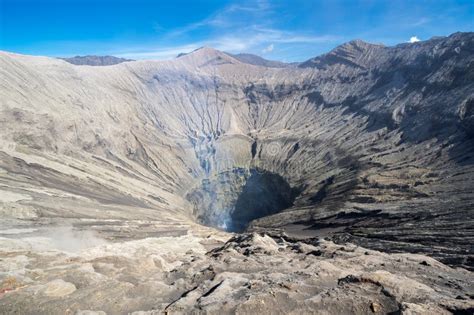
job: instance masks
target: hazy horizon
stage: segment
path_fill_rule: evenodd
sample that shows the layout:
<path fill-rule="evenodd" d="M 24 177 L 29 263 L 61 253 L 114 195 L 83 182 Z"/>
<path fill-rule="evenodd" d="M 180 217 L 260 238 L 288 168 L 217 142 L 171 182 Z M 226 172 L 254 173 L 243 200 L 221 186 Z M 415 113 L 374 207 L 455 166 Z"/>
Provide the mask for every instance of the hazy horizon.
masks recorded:
<path fill-rule="evenodd" d="M 202 46 L 188 52 L 182 52 L 170 57 L 166 58 L 146 58 L 140 59 L 128 58 L 110 54 L 76 54 L 72 54 L 60 56 L 35 55 L 31 54 L 23 54 L 26 55 L 45 57 L 66 59 L 80 57 L 78 58 L 91 57 L 113 57 L 127 59 L 131 61 L 147 60 L 158 61 L 162 61 L 171 60 L 178 57 L 182 54 L 188 54 L 198 50 L 206 47 L 211 48 L 224 53 L 232 55 L 251 55 L 259 57 L 269 61 L 274 61 L 286 63 L 295 63 L 297 64 L 309 60 L 309 59 L 323 55 L 338 47 L 339 46 L 352 41 L 361 40 L 356 38 L 347 41 L 336 46 L 327 51 L 321 52 L 320 54 L 312 56 L 304 60 L 286 61 L 274 58 L 269 58 L 265 57 L 263 53 L 254 53 L 245 51 L 232 53 L 227 51 L 223 51 L 215 48 L 211 46 Z M 387 47 L 391 47 L 403 44 L 411 44 L 421 42 L 423 40 L 415 40 L 406 42 L 396 43 L 392 45 L 386 45 L 382 43 L 376 43 L 364 41 L 370 44 L 379 45 L 383 45 Z M 457 32 L 443 36 L 439 36 L 435 35 L 423 41 L 431 40 L 438 37 L 448 37 L 456 33 L 470 33 L 468 32 Z M 17 52 L 4 50 L 0 50 L 9 53 L 22 54 Z"/>

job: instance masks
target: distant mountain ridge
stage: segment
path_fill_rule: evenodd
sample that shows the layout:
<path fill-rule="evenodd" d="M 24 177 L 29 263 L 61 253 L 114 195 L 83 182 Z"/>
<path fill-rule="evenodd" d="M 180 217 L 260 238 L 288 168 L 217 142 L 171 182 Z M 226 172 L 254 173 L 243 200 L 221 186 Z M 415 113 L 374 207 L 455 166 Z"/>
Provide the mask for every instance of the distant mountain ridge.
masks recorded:
<path fill-rule="evenodd" d="M 287 63 L 279 61 L 271 60 L 266 59 L 260 56 L 248 53 L 242 53 L 234 54 L 227 52 L 222 52 L 222 53 L 235 59 L 243 63 L 271 68 L 284 68 L 296 66 L 300 63 Z M 207 48 L 205 47 L 201 47 L 189 53 L 181 53 L 176 56 L 176 58 L 185 57 L 183 56 L 189 55 L 195 52 Z"/>
<path fill-rule="evenodd" d="M 244 53 L 235 54 L 227 53 L 230 56 L 244 63 L 272 68 L 282 68 L 291 67 L 296 65 L 299 63 L 287 63 L 279 61 L 269 60 L 254 54 Z"/>
<path fill-rule="evenodd" d="M 76 56 L 72 57 L 58 58 L 75 65 L 79 65 L 100 66 L 108 66 L 130 61 L 134 61 L 131 59 L 127 59 L 108 55 L 104 56 L 90 55 L 84 56 Z"/>

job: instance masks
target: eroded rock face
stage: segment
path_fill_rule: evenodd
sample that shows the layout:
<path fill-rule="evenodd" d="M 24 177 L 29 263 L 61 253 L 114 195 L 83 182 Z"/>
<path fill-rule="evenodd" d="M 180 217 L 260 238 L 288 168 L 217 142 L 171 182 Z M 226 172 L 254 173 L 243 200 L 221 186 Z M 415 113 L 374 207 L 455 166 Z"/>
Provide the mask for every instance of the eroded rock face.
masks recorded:
<path fill-rule="evenodd" d="M 468 99 L 464 101 L 460 107 L 459 115 L 461 122 L 462 127 L 463 127 L 468 135 L 472 137 L 474 136 L 474 97 Z"/>
<path fill-rule="evenodd" d="M 469 310 L 473 290 L 463 284 L 472 275 L 463 269 L 453 269 L 436 262 L 439 268 L 426 273 L 425 281 L 394 263 L 393 268 L 373 268 L 370 262 L 344 257 L 345 271 L 359 264 L 365 266 L 358 273 L 339 272 L 318 282 L 318 270 L 293 277 L 303 295 L 273 295 L 268 291 L 287 271 L 280 262 L 288 263 L 292 271 L 304 269 L 310 256 L 288 249 L 288 246 L 271 237 L 257 242 L 264 242 L 268 253 L 260 257 L 251 250 L 247 256 L 240 248 L 246 239 L 231 242 L 222 262 L 209 251 L 232 236 L 222 231 L 218 239 L 205 236 L 213 228 L 286 235 L 286 240 L 325 237 L 332 245 L 350 248 L 347 242 L 393 254 L 376 254 L 389 262 L 402 253 L 426 254 L 456 268 L 473 269 L 474 138 L 471 136 L 474 34 L 464 32 L 413 44 L 403 44 L 392 48 L 354 41 L 294 67 L 270 68 L 241 62 L 232 56 L 206 47 L 171 61 L 132 61 L 107 67 L 78 67 L 55 59 L 0 53 L 0 214 L 3 219 L 0 240 L 7 250 L 2 252 L 2 281 L 14 274 L 26 287 L 7 283 L 0 307 L 12 311 L 31 296 L 36 296 L 35 304 L 50 298 L 33 292 L 44 292 L 44 285 L 57 279 L 71 284 L 66 301 L 45 305 L 44 313 L 66 305 L 77 305 L 77 310 L 113 312 L 158 309 L 196 311 L 196 304 L 210 312 L 223 307 L 235 312 L 237 304 L 222 305 L 221 297 L 232 291 L 233 300 L 243 302 L 247 293 L 251 296 L 242 312 L 255 312 L 270 304 L 269 309 L 283 307 L 278 299 L 300 312 L 316 307 L 340 313 L 393 312 L 424 313 Z M 49 248 L 59 252 L 53 262 L 67 268 L 77 268 L 61 254 L 68 251 L 56 246 L 53 237 L 39 227 L 69 224 L 73 230 L 93 232 L 113 245 L 93 247 L 97 256 L 108 253 L 94 268 L 102 270 L 76 278 L 48 268 L 42 252 Z M 206 268 L 217 258 L 219 278 L 161 280 L 141 286 L 146 276 L 183 275 L 188 266 L 199 270 L 185 253 L 170 260 L 147 251 L 147 240 L 163 240 L 163 248 L 175 243 L 184 246 L 178 238 L 195 235 L 185 240 L 199 249 L 199 256 Z M 331 273 L 337 256 L 311 261 L 308 268 L 323 268 L 321 274 Z M 85 304 L 95 293 L 118 297 L 118 305 Z M 144 259 L 123 258 L 114 246 L 138 246 L 146 254 L 133 253 Z M 249 280 L 256 279 L 264 284 L 259 292 L 245 287 Z M 455 284 L 435 277 L 443 271 L 458 280 Z M 387 288 L 404 281 L 417 290 Z M 31 262 L 42 275 L 29 274 L 25 259 Z M 141 296 L 155 290 L 162 293 L 161 300 Z M 74 257 L 83 265 L 88 259 L 83 252 Z M 360 303 L 353 300 L 352 290 L 365 297 Z M 27 303 L 17 310 L 34 313 Z M 462 299 L 455 302 L 451 284 Z M 92 296 L 82 295 L 89 282 Z M 257 276 L 261 269 L 276 274 Z M 119 302 L 127 291 L 127 306 Z M 234 269 L 239 263 L 250 272 Z"/>

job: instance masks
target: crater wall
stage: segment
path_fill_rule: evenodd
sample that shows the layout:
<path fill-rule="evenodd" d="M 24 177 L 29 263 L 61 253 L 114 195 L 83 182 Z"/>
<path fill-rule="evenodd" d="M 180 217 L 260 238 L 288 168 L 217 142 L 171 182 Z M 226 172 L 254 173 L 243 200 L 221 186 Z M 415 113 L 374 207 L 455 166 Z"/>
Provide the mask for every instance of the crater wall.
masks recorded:
<path fill-rule="evenodd" d="M 450 36 L 417 43 L 386 47 L 355 41 L 345 44 L 322 56 L 309 60 L 297 68 L 269 68 L 247 64 L 216 50 L 204 48 L 170 61 L 135 61 L 104 67 L 77 66 L 55 59 L 0 52 L 0 94 L 0 179 L 4 196 L 21 193 L 21 200 L 2 199 L 1 212 L 17 218 L 21 213 L 46 218 L 158 219 L 173 224 L 204 224 L 225 227 L 228 218 L 251 230 L 281 230 L 290 233 L 315 233 L 326 226 L 338 229 L 328 236 L 336 241 L 350 241 L 383 250 L 423 252 L 448 263 L 472 268 L 474 181 L 474 144 L 471 132 L 474 50 L 474 34 L 457 33 Z"/>

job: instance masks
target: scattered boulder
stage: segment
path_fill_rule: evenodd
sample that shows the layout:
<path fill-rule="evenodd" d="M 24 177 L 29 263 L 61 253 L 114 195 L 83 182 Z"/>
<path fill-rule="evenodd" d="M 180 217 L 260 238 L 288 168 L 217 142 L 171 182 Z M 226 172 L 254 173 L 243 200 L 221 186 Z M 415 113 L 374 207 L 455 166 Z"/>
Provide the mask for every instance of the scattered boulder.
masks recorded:
<path fill-rule="evenodd" d="M 53 297 L 61 297 L 66 296 L 76 291 L 76 287 L 73 283 L 67 282 L 61 279 L 57 279 L 52 281 L 51 281 L 46 284 L 43 292 L 46 296 Z"/>

